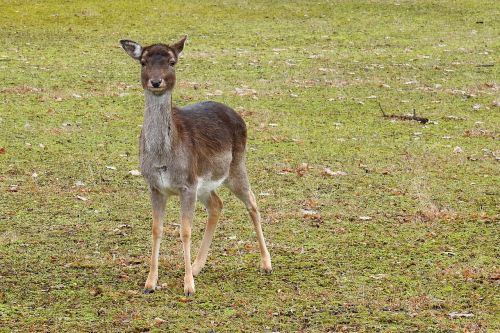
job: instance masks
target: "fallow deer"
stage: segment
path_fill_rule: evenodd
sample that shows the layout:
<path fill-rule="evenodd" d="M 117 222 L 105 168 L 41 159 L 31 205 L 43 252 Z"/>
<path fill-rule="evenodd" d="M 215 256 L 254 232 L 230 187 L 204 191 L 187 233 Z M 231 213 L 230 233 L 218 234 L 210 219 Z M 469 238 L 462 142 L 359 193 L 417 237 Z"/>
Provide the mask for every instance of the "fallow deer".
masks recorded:
<path fill-rule="evenodd" d="M 183 50 L 187 35 L 178 42 L 172 45 L 156 44 L 144 47 L 130 40 L 120 40 L 121 46 L 130 56 L 141 64 L 141 81 L 144 89 L 145 105 L 144 120 L 140 138 L 140 161 L 141 171 L 150 188 L 152 208 L 152 249 L 149 274 L 145 284 L 144 293 L 150 293 L 155 290 L 158 278 L 158 262 L 160 243 L 162 237 L 166 200 L 170 195 L 179 195 L 181 208 L 180 225 L 180 236 L 182 243 L 185 268 L 184 285 L 184 292 L 187 297 L 195 293 L 194 277 L 202 270 L 206 262 L 208 252 L 222 207 L 222 202 L 215 191 L 222 183 L 244 203 L 255 228 L 261 256 L 261 269 L 268 274 L 272 271 L 270 254 L 267 249 L 261 226 L 261 221 L 255 198 L 249 184 L 245 163 L 245 156 L 247 132 L 245 123 L 238 113 L 224 104 L 208 101 L 177 108 L 172 105 L 172 94 L 176 79 L 175 68 L 180 54 Z M 208 221 L 198 254 L 191 265 L 191 228 L 196 200 L 200 200 L 208 212 Z"/>

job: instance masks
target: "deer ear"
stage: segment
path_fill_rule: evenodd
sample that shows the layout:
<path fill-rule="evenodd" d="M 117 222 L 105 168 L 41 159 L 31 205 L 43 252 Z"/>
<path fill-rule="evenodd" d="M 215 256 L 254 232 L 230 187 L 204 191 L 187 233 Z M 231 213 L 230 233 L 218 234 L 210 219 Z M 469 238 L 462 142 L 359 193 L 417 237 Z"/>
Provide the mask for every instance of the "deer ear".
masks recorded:
<path fill-rule="evenodd" d="M 187 41 L 187 36 L 186 34 L 183 38 L 176 43 L 170 46 L 176 51 L 177 57 L 183 50 L 186 39 Z"/>
<path fill-rule="evenodd" d="M 126 52 L 128 55 L 137 60 L 139 60 L 141 56 L 142 52 L 142 46 L 137 43 L 133 41 L 129 40 L 120 40 L 120 43 L 122 47 Z"/>

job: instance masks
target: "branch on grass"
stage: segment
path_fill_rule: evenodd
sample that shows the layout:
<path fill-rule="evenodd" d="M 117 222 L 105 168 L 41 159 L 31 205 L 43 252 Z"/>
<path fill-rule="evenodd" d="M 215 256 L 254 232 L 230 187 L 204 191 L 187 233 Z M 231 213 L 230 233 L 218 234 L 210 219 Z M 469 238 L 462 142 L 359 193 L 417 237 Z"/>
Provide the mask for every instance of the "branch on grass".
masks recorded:
<path fill-rule="evenodd" d="M 414 108 L 413 111 L 413 115 L 409 116 L 410 115 L 400 115 L 386 114 L 383 109 L 380 102 L 378 104 L 384 118 L 407 121 L 417 121 L 423 124 L 425 124 L 430 121 L 429 120 L 428 118 L 420 117 L 416 115 L 416 112 Z"/>

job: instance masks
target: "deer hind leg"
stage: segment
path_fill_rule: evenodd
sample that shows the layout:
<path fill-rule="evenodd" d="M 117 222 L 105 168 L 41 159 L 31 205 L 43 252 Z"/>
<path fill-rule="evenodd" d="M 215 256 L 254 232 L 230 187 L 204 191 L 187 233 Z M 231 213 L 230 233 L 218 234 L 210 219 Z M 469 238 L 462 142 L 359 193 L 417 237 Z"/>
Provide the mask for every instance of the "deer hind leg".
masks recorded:
<path fill-rule="evenodd" d="M 232 172 L 226 184 L 229 189 L 244 203 L 247 210 L 253 223 L 259 246 L 261 257 L 261 270 L 266 273 L 271 273 L 272 269 L 271 258 L 266 245 L 261 224 L 261 219 L 254 195 L 250 188 L 249 182 L 243 165 L 236 172 Z"/>
<path fill-rule="evenodd" d="M 190 296 L 194 295 L 195 291 L 194 279 L 192 270 L 191 259 L 191 226 L 193 218 L 196 201 L 196 190 L 186 189 L 181 192 L 180 198 L 181 208 L 181 216 L 180 237 L 182 242 L 185 267 L 184 286 L 184 293 L 186 296 Z"/>
<path fill-rule="evenodd" d="M 208 214 L 208 219 L 205 230 L 202 242 L 199 251 L 195 260 L 192 266 L 193 275 L 195 276 L 198 275 L 205 265 L 208 254 L 209 249 L 213 238 L 216 227 L 223 205 L 221 200 L 215 192 L 215 190 L 208 194 L 206 198 L 200 198 L 202 202 L 205 206 L 207 210 Z"/>
<path fill-rule="evenodd" d="M 158 264 L 160 245 L 163 232 L 163 223 L 165 212 L 166 196 L 157 190 L 152 188 L 151 193 L 151 199 L 153 212 L 152 233 L 152 250 L 150 262 L 150 270 L 145 285 L 144 293 L 148 294 L 154 292 L 158 278 Z"/>

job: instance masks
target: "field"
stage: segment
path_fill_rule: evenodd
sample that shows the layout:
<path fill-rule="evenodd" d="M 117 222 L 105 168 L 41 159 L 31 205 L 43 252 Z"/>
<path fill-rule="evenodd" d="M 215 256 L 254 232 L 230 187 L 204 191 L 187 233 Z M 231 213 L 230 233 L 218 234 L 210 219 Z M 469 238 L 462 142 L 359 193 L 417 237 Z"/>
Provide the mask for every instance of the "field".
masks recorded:
<path fill-rule="evenodd" d="M 496 332 L 500 331 L 499 200 L 500 160 L 499 28 L 500 7 L 496 1 L 408 1 L 404 0 L 338 1 L 191 1 L 187 3 L 142 1 L 5 1 L 0 6 L 0 332 Z M 178 198 L 168 201 L 165 232 L 161 248 L 159 290 L 149 296 L 141 293 L 147 275 L 151 240 L 151 212 L 146 182 L 129 171 L 138 169 L 138 138 L 143 115 L 143 93 L 139 81 L 139 65 L 124 53 L 117 42 L 124 37 L 145 44 L 178 41 L 185 33 L 190 36 L 179 63 L 173 99 L 177 106 L 210 99 L 231 105 L 247 122 L 249 133 L 247 167 L 260 209 L 274 270 L 271 275 L 260 274 L 258 249 L 253 227 L 242 204 L 223 187 L 219 192 L 225 206 L 204 271 L 196 279 L 196 294 L 192 299 L 183 297 L 183 266 L 179 227 Z M 193 226 L 193 257 L 197 252 L 207 215 L 199 204 Z M 404 121 L 387 116 L 414 114 L 430 122 Z"/>

